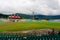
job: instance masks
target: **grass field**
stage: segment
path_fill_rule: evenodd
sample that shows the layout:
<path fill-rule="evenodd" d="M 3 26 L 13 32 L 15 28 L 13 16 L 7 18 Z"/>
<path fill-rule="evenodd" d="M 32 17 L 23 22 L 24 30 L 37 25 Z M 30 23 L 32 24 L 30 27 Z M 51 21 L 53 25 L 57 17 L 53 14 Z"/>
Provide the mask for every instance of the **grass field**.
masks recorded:
<path fill-rule="evenodd" d="M 0 32 L 5 31 L 16 31 L 27 30 L 40 29 L 48 29 L 53 28 L 59 30 L 60 30 L 60 22 L 8 22 L 4 23 L 0 23 Z"/>

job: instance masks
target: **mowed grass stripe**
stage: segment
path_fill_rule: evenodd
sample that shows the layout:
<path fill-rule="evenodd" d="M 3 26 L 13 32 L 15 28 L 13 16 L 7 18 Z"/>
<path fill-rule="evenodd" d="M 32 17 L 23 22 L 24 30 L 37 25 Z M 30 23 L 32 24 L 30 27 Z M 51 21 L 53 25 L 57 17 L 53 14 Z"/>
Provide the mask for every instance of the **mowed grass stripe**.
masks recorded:
<path fill-rule="evenodd" d="M 60 30 L 60 23 L 58 22 L 8 22 L 0 24 L 0 32 L 5 31 L 16 31 L 27 30 L 40 29 L 46 29 L 53 28 L 59 30 Z"/>

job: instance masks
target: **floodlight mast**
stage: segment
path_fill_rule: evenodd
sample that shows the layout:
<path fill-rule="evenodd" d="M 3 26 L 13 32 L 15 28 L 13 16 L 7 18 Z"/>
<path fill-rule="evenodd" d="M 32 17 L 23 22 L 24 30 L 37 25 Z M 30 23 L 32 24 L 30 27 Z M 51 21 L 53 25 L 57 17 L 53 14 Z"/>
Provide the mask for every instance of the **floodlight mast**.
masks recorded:
<path fill-rule="evenodd" d="M 34 12 L 32 12 L 33 18 L 34 21 Z"/>
<path fill-rule="evenodd" d="M 32 18 L 34 21 L 34 16 L 35 12 L 33 10 L 27 9 L 28 10 L 31 12 L 32 12 Z"/>

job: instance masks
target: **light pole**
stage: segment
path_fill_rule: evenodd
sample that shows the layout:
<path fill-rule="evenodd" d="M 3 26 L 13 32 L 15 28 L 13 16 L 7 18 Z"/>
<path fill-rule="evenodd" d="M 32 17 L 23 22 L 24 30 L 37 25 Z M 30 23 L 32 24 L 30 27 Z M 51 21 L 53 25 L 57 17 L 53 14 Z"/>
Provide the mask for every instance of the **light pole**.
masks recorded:
<path fill-rule="evenodd" d="M 32 18 L 34 21 L 34 11 L 29 9 L 26 10 L 30 10 L 28 11 L 32 12 Z"/>
<path fill-rule="evenodd" d="M 34 12 L 32 12 L 33 18 L 34 21 Z"/>

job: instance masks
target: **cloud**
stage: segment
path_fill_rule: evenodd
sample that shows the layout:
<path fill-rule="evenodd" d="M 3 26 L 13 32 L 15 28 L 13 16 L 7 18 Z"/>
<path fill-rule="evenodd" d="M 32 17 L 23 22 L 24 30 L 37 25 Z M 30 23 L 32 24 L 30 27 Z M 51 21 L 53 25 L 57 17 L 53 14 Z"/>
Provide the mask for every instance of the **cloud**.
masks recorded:
<path fill-rule="evenodd" d="M 60 7 L 60 0 L 0 0 L 0 12 L 3 13 L 7 14 L 19 12 L 18 13 L 22 12 L 20 13 L 32 14 L 32 10 L 33 11 L 36 13 L 38 13 L 46 15 L 50 15 L 50 14 L 54 15 L 58 15 L 60 12 L 59 13 Z"/>

